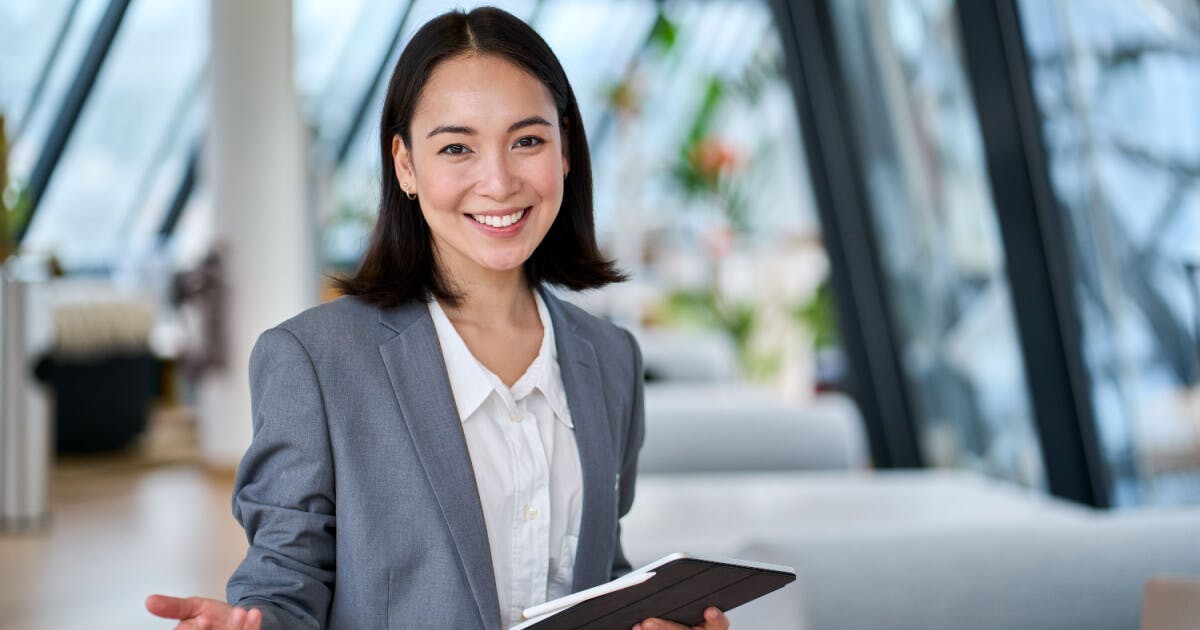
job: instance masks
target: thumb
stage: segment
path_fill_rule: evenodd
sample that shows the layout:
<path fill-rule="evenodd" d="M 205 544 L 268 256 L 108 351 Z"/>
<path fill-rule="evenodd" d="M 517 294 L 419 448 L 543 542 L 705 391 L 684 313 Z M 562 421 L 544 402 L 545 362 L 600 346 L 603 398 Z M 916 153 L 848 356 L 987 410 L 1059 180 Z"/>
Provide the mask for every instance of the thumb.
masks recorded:
<path fill-rule="evenodd" d="M 199 614 L 202 603 L 201 598 L 179 598 L 156 594 L 148 597 L 145 603 L 146 610 L 159 617 L 181 620 L 190 618 Z"/>

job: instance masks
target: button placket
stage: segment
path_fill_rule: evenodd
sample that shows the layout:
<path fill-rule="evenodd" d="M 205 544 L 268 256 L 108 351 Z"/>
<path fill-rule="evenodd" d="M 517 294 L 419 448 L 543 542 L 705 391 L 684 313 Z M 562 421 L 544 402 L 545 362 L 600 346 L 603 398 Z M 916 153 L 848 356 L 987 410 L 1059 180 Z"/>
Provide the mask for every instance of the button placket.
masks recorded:
<path fill-rule="evenodd" d="M 531 590 L 540 599 L 545 597 L 547 588 L 547 576 L 544 569 L 549 566 L 550 524 L 549 468 L 547 451 L 543 442 L 536 417 L 529 409 L 530 397 L 535 394 L 531 391 L 519 400 L 517 407 L 528 421 L 518 424 L 528 450 L 531 472 L 527 495 L 529 499 L 524 514 L 526 521 L 525 531 L 530 572 L 532 579 Z"/>

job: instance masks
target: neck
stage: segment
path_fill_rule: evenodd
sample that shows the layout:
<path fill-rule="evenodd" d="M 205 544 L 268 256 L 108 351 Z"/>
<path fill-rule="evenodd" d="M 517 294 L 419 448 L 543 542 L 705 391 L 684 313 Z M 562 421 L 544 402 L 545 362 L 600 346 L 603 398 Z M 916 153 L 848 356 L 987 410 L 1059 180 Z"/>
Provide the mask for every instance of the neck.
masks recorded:
<path fill-rule="evenodd" d="M 530 318 L 537 322 L 536 304 L 531 287 L 527 284 L 522 268 L 501 272 L 485 272 L 486 277 L 463 277 L 459 274 L 449 274 L 451 285 L 460 295 L 458 306 L 442 305 L 452 322 L 490 328 L 528 325 Z"/>

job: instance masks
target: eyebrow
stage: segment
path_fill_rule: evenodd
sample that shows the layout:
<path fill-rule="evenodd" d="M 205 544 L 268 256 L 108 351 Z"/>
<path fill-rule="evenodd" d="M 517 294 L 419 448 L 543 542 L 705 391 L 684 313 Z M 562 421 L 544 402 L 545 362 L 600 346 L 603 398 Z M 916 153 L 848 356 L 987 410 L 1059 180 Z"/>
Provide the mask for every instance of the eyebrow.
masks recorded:
<path fill-rule="evenodd" d="M 474 135 L 477 131 L 471 127 L 456 125 L 440 125 L 432 130 L 427 134 L 426 138 L 430 138 L 437 134 L 446 133 L 450 133 L 468 135 Z M 507 134 L 527 127 L 537 125 L 552 126 L 544 117 L 534 115 L 523 119 L 514 123 L 507 128 Z"/>

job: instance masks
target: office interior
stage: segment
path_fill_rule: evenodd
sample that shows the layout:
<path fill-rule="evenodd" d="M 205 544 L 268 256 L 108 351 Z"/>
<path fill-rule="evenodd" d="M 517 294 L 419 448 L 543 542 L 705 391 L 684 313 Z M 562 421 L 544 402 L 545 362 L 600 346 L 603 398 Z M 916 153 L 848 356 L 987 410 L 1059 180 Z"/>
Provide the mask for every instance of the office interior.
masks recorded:
<path fill-rule="evenodd" d="M 1189 0 L 513 0 L 493 3 L 528 21 L 559 55 L 580 101 L 593 161 L 598 240 L 631 278 L 627 283 L 564 298 L 632 330 L 645 354 L 647 431 L 634 507 L 622 524 L 623 541 L 635 566 L 681 550 L 790 565 L 798 581 L 730 613 L 734 628 L 1158 628 L 1145 593 L 1156 577 L 1183 584 L 1184 600 L 1200 597 L 1200 212 L 1200 6 Z M 457 4 L 428 0 L 6 0 L 0 4 L 0 259 L 3 265 L 0 628 L 167 628 L 141 607 L 150 592 L 219 597 L 247 542 L 229 510 L 232 473 L 251 436 L 247 360 L 257 334 L 307 307 L 338 297 L 329 278 L 354 270 L 375 218 L 379 167 L 374 137 L 386 82 L 401 48 L 422 23 Z"/>

